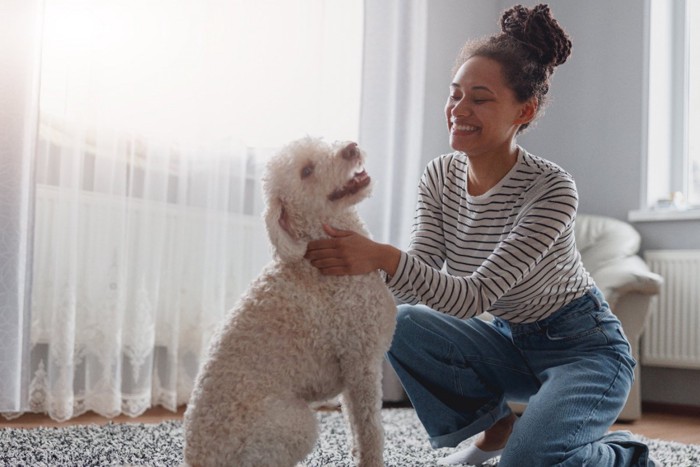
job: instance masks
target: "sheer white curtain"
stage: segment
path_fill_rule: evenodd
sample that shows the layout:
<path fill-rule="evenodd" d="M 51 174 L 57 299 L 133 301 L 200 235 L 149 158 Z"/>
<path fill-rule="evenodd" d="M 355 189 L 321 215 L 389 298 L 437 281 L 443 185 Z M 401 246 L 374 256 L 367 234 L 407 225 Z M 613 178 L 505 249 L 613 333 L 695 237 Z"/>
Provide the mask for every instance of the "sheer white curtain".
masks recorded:
<path fill-rule="evenodd" d="M 414 216 L 418 182 L 427 161 L 438 154 L 423 155 L 423 138 L 425 113 L 426 69 L 428 34 L 428 0 L 399 0 L 369 1 L 365 1 L 365 20 L 360 137 L 360 143 L 369 153 L 368 170 L 377 183 L 372 198 L 360 207 L 362 214 L 375 238 L 404 248 L 408 246 L 410 230 Z"/>
<path fill-rule="evenodd" d="M 35 147 L 37 127 L 38 77 L 38 61 L 41 2 L 37 0 L 11 0 L 0 2 L 0 128 L 0 412 L 19 412 L 26 408 L 26 395 L 29 355 L 29 315 L 30 311 L 32 230 L 32 155 Z M 3 21 L 6 17 L 12 21 Z"/>
<path fill-rule="evenodd" d="M 362 99 L 359 142 L 368 153 L 367 169 L 375 181 L 374 196 L 360 206 L 360 211 L 375 239 L 404 248 L 408 246 L 410 230 L 414 216 L 418 182 L 427 160 L 437 154 L 423 154 L 424 109 L 426 70 L 428 5 L 426 0 L 365 0 Z M 389 364 L 384 363 L 383 398 L 388 401 L 402 401 L 405 396 L 398 378 Z"/>
<path fill-rule="evenodd" d="M 138 415 L 153 404 L 173 409 L 187 400 L 202 354 L 216 324 L 268 258 L 265 232 L 258 215 L 260 208 L 255 181 L 259 179 L 259 151 L 228 146 L 190 150 L 149 145 L 148 141 L 104 131 L 97 133 L 93 144 L 85 131 L 59 133 L 57 127 L 43 126 L 37 160 L 36 219 L 32 330 L 32 377 L 30 387 L 30 409 L 47 412 L 60 421 L 90 410 L 109 416 L 120 414 Z"/>
<path fill-rule="evenodd" d="M 357 138 L 363 3 L 322 0 L 261 1 L 139 0 L 45 0 L 39 142 L 36 154 L 36 212 L 29 407 L 63 421 L 90 409 L 108 417 L 122 413 L 136 415 L 157 404 L 172 409 L 185 402 L 213 328 L 268 259 L 267 238 L 261 221 L 260 170 L 267 154 L 289 139 L 311 134 L 333 139 Z"/>

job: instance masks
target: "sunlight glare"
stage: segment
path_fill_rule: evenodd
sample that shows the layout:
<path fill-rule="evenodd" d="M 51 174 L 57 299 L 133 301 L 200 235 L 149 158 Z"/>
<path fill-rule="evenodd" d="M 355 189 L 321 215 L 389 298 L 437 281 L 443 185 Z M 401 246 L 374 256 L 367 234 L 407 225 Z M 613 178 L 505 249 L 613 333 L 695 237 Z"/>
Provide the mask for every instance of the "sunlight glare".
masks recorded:
<path fill-rule="evenodd" d="M 359 121 L 362 26 L 361 2 L 349 2 L 341 7 L 329 0 L 292 0 L 283 2 L 267 0 L 210 1 L 180 0 L 90 0 L 49 0 L 46 4 L 42 74 L 42 111 L 71 123 L 108 127 L 157 139 L 187 144 L 205 140 L 236 140 L 252 146 L 272 147 L 305 134 L 313 134 L 334 139 L 356 139 Z"/>

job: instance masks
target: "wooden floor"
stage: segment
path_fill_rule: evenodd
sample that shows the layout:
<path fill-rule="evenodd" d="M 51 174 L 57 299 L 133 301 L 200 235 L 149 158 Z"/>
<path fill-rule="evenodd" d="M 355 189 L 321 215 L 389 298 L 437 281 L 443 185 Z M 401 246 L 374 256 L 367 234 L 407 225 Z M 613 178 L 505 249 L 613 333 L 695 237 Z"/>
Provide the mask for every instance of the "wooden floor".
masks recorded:
<path fill-rule="evenodd" d="M 649 407 L 644 410 L 643 416 L 640 420 L 630 423 L 621 423 L 613 425 L 612 430 L 627 430 L 650 438 L 692 444 L 700 444 L 700 410 L 694 409 L 689 410 L 685 409 L 661 407 Z M 93 424 L 104 424 L 111 421 L 117 423 L 157 423 L 164 420 L 173 419 L 181 419 L 184 411 L 183 407 L 177 412 L 172 412 L 162 408 L 155 408 L 136 418 L 121 416 L 110 420 L 95 414 L 89 413 L 66 422 L 60 423 L 38 414 L 27 414 L 15 420 L 7 420 L 0 416 L 0 428 L 25 428 Z"/>
<path fill-rule="evenodd" d="M 629 423 L 620 423 L 613 425 L 612 430 L 628 430 L 636 434 L 642 435 L 648 438 L 672 441 L 688 444 L 696 444 L 700 445 L 700 414 L 691 412 L 686 414 L 664 411 L 648 410 L 643 413 L 642 419 Z"/>

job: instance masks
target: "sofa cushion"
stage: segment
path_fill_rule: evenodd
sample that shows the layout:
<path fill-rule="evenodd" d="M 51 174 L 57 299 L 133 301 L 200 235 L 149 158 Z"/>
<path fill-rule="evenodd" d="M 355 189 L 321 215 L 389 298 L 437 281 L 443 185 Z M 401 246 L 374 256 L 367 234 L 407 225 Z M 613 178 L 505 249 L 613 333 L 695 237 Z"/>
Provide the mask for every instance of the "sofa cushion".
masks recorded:
<path fill-rule="evenodd" d="M 629 224 L 613 218 L 583 214 L 579 214 L 576 219 L 575 232 L 577 247 L 581 254 L 583 263 L 587 270 L 593 274 L 608 263 L 634 255 L 639 251 L 641 240 L 639 233 Z"/>

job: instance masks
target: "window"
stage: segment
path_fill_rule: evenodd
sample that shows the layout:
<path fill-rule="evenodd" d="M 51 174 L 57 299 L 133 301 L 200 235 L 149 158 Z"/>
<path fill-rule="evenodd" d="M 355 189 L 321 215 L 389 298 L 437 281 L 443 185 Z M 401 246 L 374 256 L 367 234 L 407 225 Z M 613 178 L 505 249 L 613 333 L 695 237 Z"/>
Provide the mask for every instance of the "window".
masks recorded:
<path fill-rule="evenodd" d="M 694 1 L 687 1 L 688 15 L 687 29 L 688 33 L 688 67 L 689 71 L 688 80 L 689 85 L 688 130 L 688 200 L 691 205 L 700 206 L 700 29 L 700 2 Z"/>
<path fill-rule="evenodd" d="M 670 2 L 666 0 L 650 0 L 649 23 L 648 62 L 647 177 L 644 209 L 659 211 L 700 211 L 700 2 L 689 0 L 681 0 Z"/>

